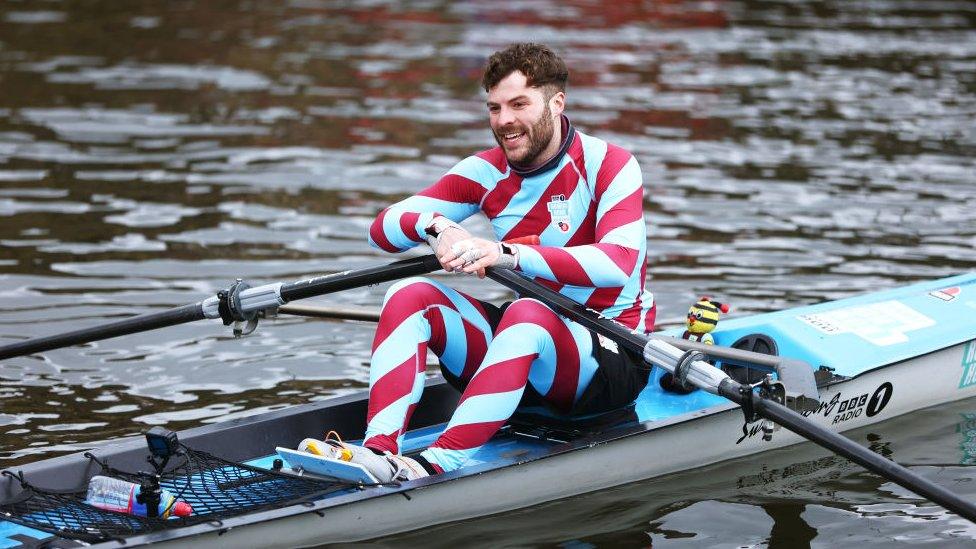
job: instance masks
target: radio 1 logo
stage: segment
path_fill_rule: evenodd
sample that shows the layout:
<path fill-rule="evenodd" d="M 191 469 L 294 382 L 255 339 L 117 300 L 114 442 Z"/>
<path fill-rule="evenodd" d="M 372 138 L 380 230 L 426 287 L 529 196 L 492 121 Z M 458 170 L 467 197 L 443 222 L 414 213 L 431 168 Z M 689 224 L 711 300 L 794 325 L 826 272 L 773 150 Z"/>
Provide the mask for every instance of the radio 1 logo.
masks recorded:
<path fill-rule="evenodd" d="M 817 410 L 812 412 L 808 411 L 800 412 L 807 417 L 814 415 L 821 414 L 828 419 L 832 417 L 831 424 L 838 424 L 863 416 L 872 417 L 878 415 L 888 405 L 893 393 L 893 385 L 889 382 L 884 382 L 872 393 L 865 393 L 851 397 L 846 397 L 842 392 L 838 392 L 827 402 L 821 402 Z M 742 435 L 736 442 L 737 445 L 747 438 L 751 438 L 761 433 L 761 421 L 753 424 L 743 424 Z"/>
<path fill-rule="evenodd" d="M 886 406 L 890 400 L 893 393 L 893 385 L 889 382 L 885 382 L 872 393 L 865 393 L 851 397 L 845 397 L 842 392 L 836 394 L 827 402 L 822 402 L 815 412 L 804 412 L 804 415 L 822 414 L 829 419 L 832 415 L 831 424 L 838 424 L 864 415 L 872 417 L 880 413 Z"/>

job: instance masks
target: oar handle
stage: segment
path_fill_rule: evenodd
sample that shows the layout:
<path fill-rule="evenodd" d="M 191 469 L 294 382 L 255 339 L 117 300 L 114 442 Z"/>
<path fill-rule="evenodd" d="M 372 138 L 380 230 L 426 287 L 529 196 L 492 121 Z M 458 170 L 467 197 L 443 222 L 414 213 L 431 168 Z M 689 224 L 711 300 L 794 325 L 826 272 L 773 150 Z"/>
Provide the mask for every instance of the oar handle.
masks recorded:
<path fill-rule="evenodd" d="M 511 238 L 503 241 L 504 243 L 511 244 L 540 245 L 541 241 L 539 235 L 530 235 L 528 236 Z"/>

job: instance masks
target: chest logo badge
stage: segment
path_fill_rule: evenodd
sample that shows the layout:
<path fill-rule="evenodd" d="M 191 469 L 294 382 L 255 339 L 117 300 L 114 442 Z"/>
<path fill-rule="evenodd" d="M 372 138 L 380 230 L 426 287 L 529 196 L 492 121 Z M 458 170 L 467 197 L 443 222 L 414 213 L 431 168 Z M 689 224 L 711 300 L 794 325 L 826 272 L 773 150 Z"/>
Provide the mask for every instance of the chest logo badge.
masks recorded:
<path fill-rule="evenodd" d="M 551 223 L 557 227 L 562 233 L 568 233 L 571 229 L 569 210 L 569 203 L 564 194 L 551 195 L 551 199 L 547 204 L 547 208 L 550 213 L 551 219 Z"/>

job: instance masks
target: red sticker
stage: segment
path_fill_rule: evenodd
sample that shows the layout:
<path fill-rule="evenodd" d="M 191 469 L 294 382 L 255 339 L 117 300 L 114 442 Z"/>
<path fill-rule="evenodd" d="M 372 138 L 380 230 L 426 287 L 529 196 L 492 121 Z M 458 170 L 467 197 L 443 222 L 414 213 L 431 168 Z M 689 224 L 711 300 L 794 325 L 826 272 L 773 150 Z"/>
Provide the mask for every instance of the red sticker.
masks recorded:
<path fill-rule="evenodd" d="M 942 289 L 930 292 L 928 295 L 935 297 L 944 301 L 952 301 L 961 291 L 960 287 L 956 286 Z"/>

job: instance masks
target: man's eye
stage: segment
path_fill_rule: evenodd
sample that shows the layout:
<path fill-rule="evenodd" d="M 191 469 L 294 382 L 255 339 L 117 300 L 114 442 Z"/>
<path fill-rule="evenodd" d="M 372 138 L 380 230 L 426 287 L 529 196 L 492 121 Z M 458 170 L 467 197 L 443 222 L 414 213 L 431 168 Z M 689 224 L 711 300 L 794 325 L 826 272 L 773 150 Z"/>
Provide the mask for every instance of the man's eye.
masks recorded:
<path fill-rule="evenodd" d="M 523 108 L 526 106 L 526 103 L 522 102 L 516 102 L 513 106 L 513 107 L 518 109 Z"/>

